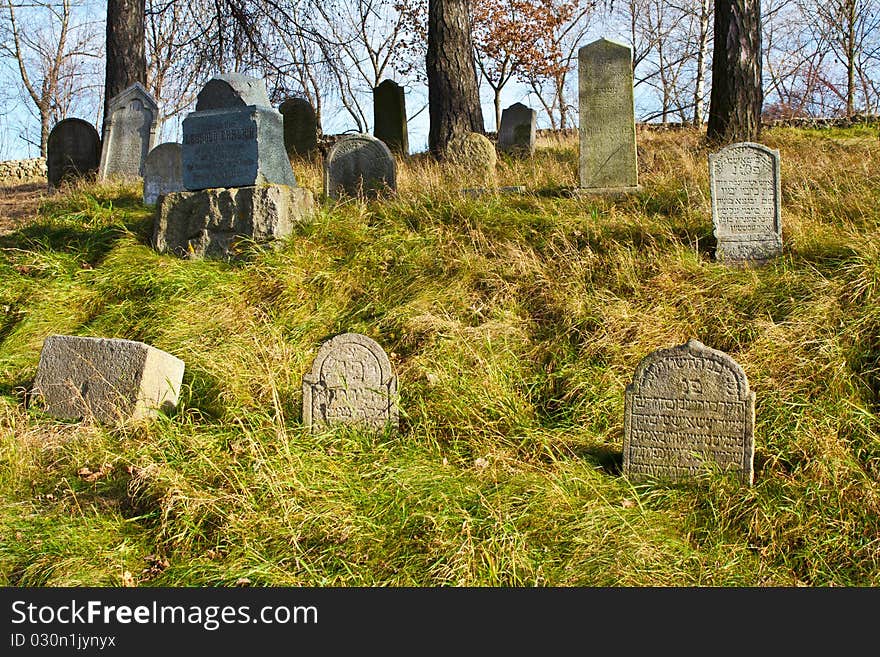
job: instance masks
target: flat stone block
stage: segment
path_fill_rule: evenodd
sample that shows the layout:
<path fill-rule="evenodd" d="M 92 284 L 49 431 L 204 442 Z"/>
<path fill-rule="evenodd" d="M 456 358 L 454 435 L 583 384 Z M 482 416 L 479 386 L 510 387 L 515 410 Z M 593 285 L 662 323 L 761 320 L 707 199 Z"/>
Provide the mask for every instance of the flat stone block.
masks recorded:
<path fill-rule="evenodd" d="M 181 257 L 194 258 L 211 257 L 233 259 L 237 254 L 236 243 L 243 239 L 261 243 L 266 243 L 289 236 L 295 224 L 311 218 L 315 209 L 314 196 L 309 190 L 281 185 L 208 189 L 195 192 L 174 192 L 160 197 L 156 212 L 152 242 L 156 251 L 172 253 Z"/>
<path fill-rule="evenodd" d="M 64 419 L 92 418 L 108 425 L 157 416 L 159 410 L 167 411 L 176 408 L 184 371 L 184 361 L 142 342 L 120 339 L 51 335 L 45 339 L 32 391 L 33 399 L 42 404 L 47 414 Z"/>

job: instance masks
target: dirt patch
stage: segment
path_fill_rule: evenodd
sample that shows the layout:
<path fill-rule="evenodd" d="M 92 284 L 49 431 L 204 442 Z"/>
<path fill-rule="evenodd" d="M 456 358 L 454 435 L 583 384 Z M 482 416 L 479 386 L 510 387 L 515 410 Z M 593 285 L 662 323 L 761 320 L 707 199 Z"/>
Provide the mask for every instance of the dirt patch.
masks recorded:
<path fill-rule="evenodd" d="M 46 182 L 39 183 L 29 183 L 7 186 L 0 186 L 0 235 L 9 233 L 32 221 L 36 217 L 40 203 L 48 194 Z"/>

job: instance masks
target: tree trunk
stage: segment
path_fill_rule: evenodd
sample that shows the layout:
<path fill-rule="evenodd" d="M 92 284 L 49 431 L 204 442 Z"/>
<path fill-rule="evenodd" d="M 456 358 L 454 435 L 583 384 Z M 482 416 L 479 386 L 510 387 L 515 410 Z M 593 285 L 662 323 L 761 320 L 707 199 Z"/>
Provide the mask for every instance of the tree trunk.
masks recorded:
<path fill-rule="evenodd" d="M 711 90 L 707 136 L 708 141 L 718 144 L 746 141 L 758 141 L 760 133 L 763 97 L 761 75 L 762 60 L 761 41 L 760 0 L 715 0 L 714 35 Z"/>
<path fill-rule="evenodd" d="M 109 102 L 117 95 L 135 82 L 139 82 L 146 87 L 145 26 L 145 0 L 107 0 L 106 41 L 106 65 L 104 115 L 106 121 Z"/>
<path fill-rule="evenodd" d="M 429 0 L 426 68 L 428 83 L 429 117 L 429 148 L 435 156 L 442 157 L 449 142 L 453 136 L 470 132 L 484 133 L 484 128 L 471 35 L 469 0 Z"/>
<path fill-rule="evenodd" d="M 44 158 L 47 157 L 47 153 L 48 137 L 50 133 L 51 110 L 48 106 L 39 108 L 40 114 L 41 133 L 40 140 L 40 156 Z"/>

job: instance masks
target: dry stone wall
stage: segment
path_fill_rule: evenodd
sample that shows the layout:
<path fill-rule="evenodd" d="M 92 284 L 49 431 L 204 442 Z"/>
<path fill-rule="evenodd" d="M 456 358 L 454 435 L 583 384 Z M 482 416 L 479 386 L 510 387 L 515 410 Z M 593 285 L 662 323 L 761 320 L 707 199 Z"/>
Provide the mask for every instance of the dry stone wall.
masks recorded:
<path fill-rule="evenodd" d="M 0 161 L 0 184 L 16 184 L 28 182 L 45 182 L 47 175 L 46 158 L 30 158 L 32 159 Z"/>

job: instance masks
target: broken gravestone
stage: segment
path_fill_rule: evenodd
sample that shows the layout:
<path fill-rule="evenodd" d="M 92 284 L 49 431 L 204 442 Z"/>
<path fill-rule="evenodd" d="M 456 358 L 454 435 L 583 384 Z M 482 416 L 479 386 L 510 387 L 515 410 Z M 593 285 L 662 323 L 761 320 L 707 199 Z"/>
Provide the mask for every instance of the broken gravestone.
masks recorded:
<path fill-rule="evenodd" d="M 741 142 L 732 144 L 709 156 L 710 187 L 714 232 L 717 242 L 715 258 L 719 261 L 732 264 L 762 264 L 782 253 L 780 160 L 778 151 L 757 143 Z"/>
<path fill-rule="evenodd" d="M 176 407 L 184 370 L 184 362 L 165 352 L 143 343 L 131 340 L 54 335 L 49 335 L 44 342 L 32 391 L 32 398 L 52 416 L 64 419 L 92 418 L 101 422 L 111 424 L 155 416 L 160 411 L 167 411 Z"/>
<path fill-rule="evenodd" d="M 751 485 L 753 478 L 755 399 L 742 368 L 727 354 L 707 347 L 698 341 L 690 340 L 685 344 L 651 353 L 639 363 L 625 395 L 623 454 L 623 474 L 632 481 L 651 479 L 682 480 L 694 478 L 712 468 L 736 471 L 743 483 Z"/>
<path fill-rule="evenodd" d="M 355 333 L 345 333 L 330 339 L 321 346 L 310 371 L 303 378 L 303 423 L 314 431 L 342 424 L 356 424 L 373 429 L 382 430 L 389 426 L 397 430 L 399 419 L 397 401 L 398 385 L 397 378 L 393 373 L 389 359 L 381 347 L 369 337 Z"/>

